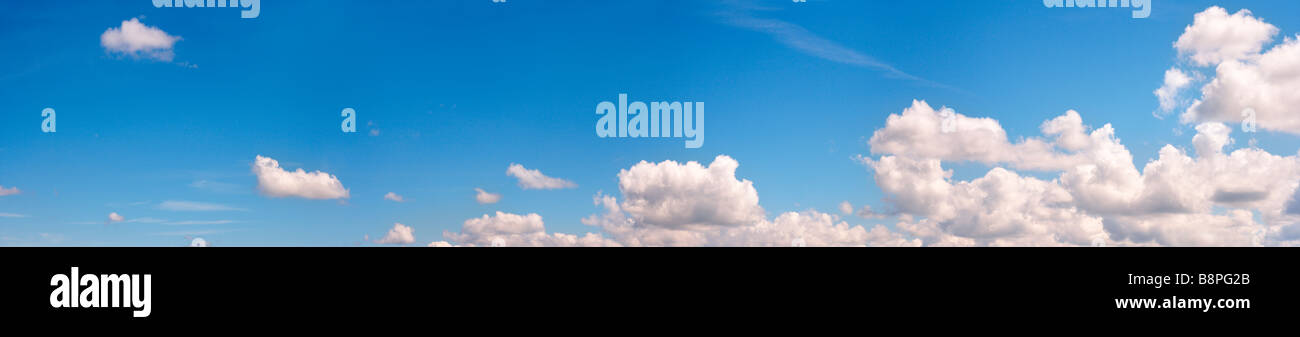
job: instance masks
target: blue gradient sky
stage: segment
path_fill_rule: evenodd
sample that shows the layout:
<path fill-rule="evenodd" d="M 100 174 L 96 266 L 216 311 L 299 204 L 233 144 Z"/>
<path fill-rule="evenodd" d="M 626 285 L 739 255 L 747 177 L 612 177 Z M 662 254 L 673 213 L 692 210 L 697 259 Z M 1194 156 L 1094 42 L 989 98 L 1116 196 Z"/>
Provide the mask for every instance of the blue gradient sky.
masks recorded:
<path fill-rule="evenodd" d="M 185 245 L 196 235 L 216 245 L 355 245 L 381 235 L 396 221 L 414 227 L 420 244 L 441 240 L 442 230 L 458 230 L 464 220 L 495 211 L 542 214 L 549 232 L 596 232 L 578 220 L 601 211 L 591 201 L 597 191 L 618 192 L 617 173 L 640 161 L 708 161 L 723 153 L 741 162 L 736 176 L 753 181 L 767 213 L 813 209 L 832 212 L 841 200 L 887 210 L 868 170 L 851 158 L 869 152 L 864 140 L 916 98 L 968 115 L 998 118 L 1012 139 L 1038 135 L 1039 124 L 1072 108 L 1090 125 L 1112 124 L 1140 164 L 1166 144 L 1188 147 L 1195 132 L 1175 118 L 1153 118 L 1158 103 L 1153 93 L 1177 55 L 1171 46 L 1195 13 L 1217 4 L 1232 12 L 1247 7 L 1292 37 L 1300 19 L 1300 3 L 1289 1 L 1156 1 L 1149 19 L 1132 20 L 1127 9 L 1085 10 L 1047 9 L 1038 1 L 766 1 L 717 3 L 701 1 L 346 1 L 263 1 L 260 18 L 242 20 L 233 9 L 167 9 L 142 1 L 8 1 L 0 6 L 0 184 L 21 189 L 19 194 L 0 197 L 0 230 L 0 245 Z M 681 139 L 650 140 L 600 139 L 593 132 L 596 103 L 615 100 L 621 92 L 635 100 L 706 101 L 706 141 L 701 149 L 685 149 Z M 277 159 L 285 168 L 333 173 L 351 192 L 346 201 L 267 197 L 258 193 L 250 166 L 257 154 Z M 116 56 L 100 45 L 99 35 L 130 17 L 179 37 L 172 62 Z M 523 190 L 504 172 L 511 162 L 577 183 L 578 189 Z M 1300 144 L 1294 136 L 1260 133 L 1258 146 L 1273 153 L 1294 154 Z M 165 201 L 185 201 L 227 206 L 227 211 L 175 211 L 159 207 Z M 736 23 L 754 19 L 803 27 L 785 34 Z M 356 108 L 361 133 L 341 133 L 339 111 Z M 58 111 L 58 132 L 40 133 L 40 111 L 47 106 Z M 504 196 L 499 204 L 481 205 L 473 200 L 476 186 Z M 983 175 L 984 165 L 956 165 L 956 179 Z M 852 224 L 893 224 L 891 219 L 845 218 Z M 833 56 L 836 50 L 880 63 L 873 65 Z M 800 49 L 800 43 L 829 43 L 832 49 Z M 382 199 L 390 191 L 406 197 L 402 204 Z M 110 212 L 120 213 L 127 221 L 106 223 Z"/>

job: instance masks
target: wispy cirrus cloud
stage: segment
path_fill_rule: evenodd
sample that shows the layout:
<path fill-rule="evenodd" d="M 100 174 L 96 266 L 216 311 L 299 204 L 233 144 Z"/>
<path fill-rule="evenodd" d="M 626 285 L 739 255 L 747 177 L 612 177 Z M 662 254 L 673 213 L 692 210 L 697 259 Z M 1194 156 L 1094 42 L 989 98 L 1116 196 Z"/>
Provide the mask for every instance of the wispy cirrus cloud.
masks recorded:
<path fill-rule="evenodd" d="M 571 181 L 564 179 L 547 176 L 540 171 L 535 169 L 528 169 L 522 165 L 513 163 L 507 168 L 506 175 L 518 178 L 518 185 L 524 189 L 557 189 L 576 188 L 577 184 Z"/>
<path fill-rule="evenodd" d="M 775 9 L 755 6 L 738 2 L 730 2 L 718 15 L 725 24 L 766 34 L 785 46 L 806 54 L 834 62 L 872 69 L 884 72 L 887 76 L 914 81 L 937 87 L 949 87 L 944 85 L 907 73 L 871 56 L 822 37 L 797 24 L 777 19 L 763 18 L 754 15 L 754 11 L 771 11 Z"/>
<path fill-rule="evenodd" d="M 212 203 L 189 201 L 183 201 L 169 200 L 163 202 L 158 205 L 158 209 L 173 211 L 246 211 L 246 209 Z"/>

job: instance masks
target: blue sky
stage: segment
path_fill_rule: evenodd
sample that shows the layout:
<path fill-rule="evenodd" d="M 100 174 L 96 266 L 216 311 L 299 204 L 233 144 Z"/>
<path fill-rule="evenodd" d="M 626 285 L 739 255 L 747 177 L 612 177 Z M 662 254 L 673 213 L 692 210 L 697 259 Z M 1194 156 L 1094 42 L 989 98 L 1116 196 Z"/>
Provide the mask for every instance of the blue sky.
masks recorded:
<path fill-rule="evenodd" d="M 0 245 L 175 246 L 199 236 L 216 245 L 335 246 L 370 245 L 398 222 L 414 228 L 417 246 L 441 240 L 443 230 L 459 231 L 465 220 L 496 212 L 542 215 L 547 231 L 577 234 L 600 231 L 579 219 L 603 211 L 591 202 L 596 193 L 619 195 L 618 173 L 642 161 L 708 162 L 723 154 L 740 162 L 736 177 L 752 181 L 767 215 L 812 209 L 833 213 L 842 200 L 886 211 L 892 207 L 856 155 L 872 156 L 866 139 L 916 99 L 966 115 L 997 118 L 1011 139 L 1041 136 L 1038 125 L 1073 108 L 1093 127 L 1110 122 L 1140 168 L 1166 144 L 1190 148 L 1194 125 L 1152 116 L 1165 69 L 1181 61 L 1172 45 L 1197 13 L 1217 4 L 1232 12 L 1246 8 L 1292 37 L 1300 26 L 1300 4 L 1290 1 L 1156 1 L 1149 19 L 1131 19 L 1128 9 L 1047 9 L 1038 1 L 764 1 L 742 2 L 670 1 L 264 1 L 258 18 L 244 19 L 228 8 L 159 8 L 143 1 L 7 2 L 0 15 L 0 159 L 0 186 L 22 191 L 1 198 Z M 684 149 L 681 139 L 601 139 L 592 133 L 596 103 L 615 100 L 621 92 L 633 99 L 706 102 L 706 141 L 701 149 Z M 328 172 L 348 188 L 349 198 L 324 200 L 267 196 L 250 168 L 258 155 L 277 159 L 283 168 Z M 114 52 L 101 43 L 100 35 L 132 18 L 177 38 L 170 60 Z M 576 189 L 526 190 L 504 172 L 513 162 L 577 184 Z M 1267 132 L 1255 135 L 1259 148 L 1278 154 L 1295 154 L 1300 145 L 1295 135 Z M 959 180 L 983 176 L 990 166 L 977 163 L 945 163 Z M 356 109 L 359 133 L 340 132 L 343 108 Z M 41 133 L 41 109 L 57 110 L 57 133 Z M 851 225 L 893 227 L 896 219 L 843 217 Z M 498 204 L 476 203 L 475 187 L 503 196 Z M 403 196 L 403 203 L 383 199 L 389 191 Z M 121 214 L 123 222 L 108 221 L 109 213 Z M 777 24 L 766 29 L 743 22 Z M 166 207 L 186 203 L 206 207 Z"/>

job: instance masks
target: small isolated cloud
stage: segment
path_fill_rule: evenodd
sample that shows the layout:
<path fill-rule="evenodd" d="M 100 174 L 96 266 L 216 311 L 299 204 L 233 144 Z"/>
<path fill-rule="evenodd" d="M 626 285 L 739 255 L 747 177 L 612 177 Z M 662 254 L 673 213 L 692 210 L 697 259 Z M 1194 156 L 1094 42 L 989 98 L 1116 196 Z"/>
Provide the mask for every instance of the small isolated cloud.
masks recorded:
<path fill-rule="evenodd" d="M 385 236 L 375 241 L 375 243 L 382 244 L 410 244 L 415 242 L 414 232 L 413 228 L 404 225 L 400 223 L 395 223 L 393 228 L 389 230 Z"/>
<path fill-rule="evenodd" d="M 121 222 L 121 221 L 125 220 L 124 217 L 115 212 L 113 212 L 108 215 L 108 221 L 111 223 Z"/>
<path fill-rule="evenodd" d="M 174 57 L 173 45 L 182 38 L 170 35 L 157 27 L 147 26 L 135 18 L 122 22 L 120 27 L 109 27 L 101 36 L 101 46 L 109 53 L 127 56 L 135 58 L 143 58 L 168 62 L 172 61 Z"/>
<path fill-rule="evenodd" d="M 480 188 L 474 188 L 477 193 L 475 197 L 476 201 L 480 204 L 492 204 L 497 203 L 501 199 L 501 195 L 487 192 Z"/>
<path fill-rule="evenodd" d="M 386 200 L 402 203 L 400 202 L 404 202 L 404 197 L 393 192 L 387 192 L 389 193 L 385 194 L 383 198 Z"/>
<path fill-rule="evenodd" d="M 1192 78 L 1187 74 L 1181 70 L 1176 68 L 1170 68 L 1165 72 L 1164 79 L 1164 84 L 1153 93 L 1159 98 L 1160 112 L 1156 117 L 1161 118 L 1181 104 L 1178 94 L 1192 82 Z"/>
<path fill-rule="evenodd" d="M 841 213 L 845 215 L 849 215 L 853 213 L 853 207 L 851 203 L 847 201 L 844 201 L 840 203 L 838 207 Z"/>
<path fill-rule="evenodd" d="M 158 209 L 173 211 L 244 211 L 245 209 L 228 206 L 219 204 L 189 201 L 173 201 L 169 200 L 163 202 L 158 205 Z"/>
<path fill-rule="evenodd" d="M 9 213 L 0 213 L 0 218 L 25 218 L 29 216 L 23 214 Z"/>
<path fill-rule="evenodd" d="M 22 192 L 19 189 L 15 187 L 11 187 L 7 188 L 0 186 L 0 196 L 16 195 Z"/>
<path fill-rule="evenodd" d="M 444 241 L 434 241 L 427 245 L 427 247 L 455 247 L 455 246 L 448 242 Z"/>
<path fill-rule="evenodd" d="M 576 188 L 576 184 L 568 180 L 546 176 L 538 170 L 530 170 L 519 164 L 512 163 L 508 168 L 506 172 L 507 175 L 517 178 L 519 182 L 519 186 L 524 189 L 555 189 Z"/>
<path fill-rule="evenodd" d="M 265 195 L 273 197 L 298 197 L 310 199 L 346 199 L 350 197 L 350 193 L 335 176 L 321 171 L 307 172 L 300 168 L 295 171 L 288 171 L 281 168 L 275 159 L 258 155 L 252 168 L 253 173 L 257 176 L 259 191 Z"/>

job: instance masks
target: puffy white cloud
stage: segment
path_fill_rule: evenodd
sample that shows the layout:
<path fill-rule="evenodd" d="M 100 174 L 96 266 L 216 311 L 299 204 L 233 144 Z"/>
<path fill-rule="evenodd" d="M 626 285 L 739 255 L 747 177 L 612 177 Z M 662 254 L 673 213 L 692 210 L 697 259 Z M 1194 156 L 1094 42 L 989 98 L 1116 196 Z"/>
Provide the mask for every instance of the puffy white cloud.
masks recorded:
<path fill-rule="evenodd" d="M 1160 113 L 1154 115 L 1160 119 L 1168 113 L 1181 104 L 1180 97 L 1180 92 L 1192 83 L 1192 77 L 1178 68 L 1170 68 L 1165 72 L 1163 85 L 1153 92 L 1159 99 Z"/>
<path fill-rule="evenodd" d="M 1023 169 L 1040 170 L 1050 170 L 1073 166 L 1080 159 L 1053 150 L 1058 145 L 1068 148 L 1082 146 L 1084 141 L 1080 134 L 1084 126 L 1069 124 L 1078 119 L 1077 114 L 1071 111 L 1059 121 L 1050 121 L 1042 126 L 1045 134 L 1057 136 L 1056 143 L 1034 138 L 1027 138 L 1018 143 L 1010 143 L 1005 131 L 996 120 L 989 118 L 975 118 L 956 113 L 946 117 L 923 101 L 914 100 L 911 107 L 905 109 L 902 114 L 892 114 L 887 118 L 885 127 L 875 132 L 869 140 L 871 153 L 922 158 L 938 158 L 954 161 L 968 161 L 984 163 L 1007 163 Z"/>
<path fill-rule="evenodd" d="M 672 228 L 640 223 L 628 216 L 620 206 L 615 197 L 606 195 L 596 195 L 594 202 L 606 210 L 603 215 L 592 215 L 582 220 L 584 224 L 599 227 L 614 240 L 626 246 L 755 246 L 788 247 L 800 244 L 810 246 L 921 246 L 921 240 L 907 238 L 882 226 L 877 226 L 870 230 L 841 221 L 831 215 L 812 210 L 801 212 L 790 212 L 784 213 L 771 220 L 759 218 L 749 224 L 683 228 Z"/>
<path fill-rule="evenodd" d="M 435 241 L 428 244 L 427 247 L 455 247 L 455 245 L 445 241 Z"/>
<path fill-rule="evenodd" d="M 1300 114 L 1293 113 L 1300 101 L 1300 56 L 1300 41 L 1295 37 L 1287 37 L 1267 51 L 1262 51 L 1278 32 L 1278 28 L 1252 16 L 1251 12 L 1244 9 L 1230 16 L 1220 7 L 1212 7 L 1197 14 L 1192 25 L 1188 27 L 1175 45 L 1181 55 L 1185 55 L 1196 65 L 1214 67 L 1213 77 L 1199 91 L 1200 97 L 1194 100 L 1180 117 L 1182 122 L 1193 124 L 1208 122 L 1240 123 L 1254 125 L 1259 129 L 1300 134 Z M 1166 100 L 1161 96 L 1162 108 Z"/>
<path fill-rule="evenodd" d="M 300 168 L 295 171 L 288 171 L 280 168 L 278 161 L 271 158 L 258 155 L 251 169 L 258 179 L 258 189 L 265 195 L 273 197 L 298 197 L 310 199 L 345 199 L 350 197 L 350 193 L 335 176 L 321 171 L 307 172 Z"/>
<path fill-rule="evenodd" d="M 109 27 L 101 36 L 101 45 L 106 51 L 132 57 L 151 59 L 170 62 L 174 56 L 173 45 L 182 38 L 173 36 L 156 27 L 146 26 L 136 18 L 121 22 L 120 27 Z"/>
<path fill-rule="evenodd" d="M 501 198 L 501 194 L 490 193 L 480 188 L 475 188 L 476 193 L 475 197 L 476 201 L 480 204 L 493 204 L 499 202 Z"/>
<path fill-rule="evenodd" d="M 758 195 L 751 181 L 736 179 L 735 172 L 740 163 L 728 156 L 719 155 L 707 167 L 693 161 L 683 164 L 669 160 L 658 163 L 640 162 L 632 167 L 618 172 L 619 187 L 625 199 L 621 207 L 637 221 L 655 226 L 678 229 L 696 226 L 731 226 L 754 223 L 764 217 L 764 209 L 758 205 Z"/>
<path fill-rule="evenodd" d="M 1196 14 L 1192 25 L 1186 27 L 1184 32 L 1173 45 L 1176 49 L 1195 63 L 1202 66 L 1216 64 L 1226 61 L 1244 59 L 1258 53 L 1264 44 L 1271 40 L 1279 29 L 1253 16 L 1249 10 L 1243 9 L 1231 15 L 1223 8 L 1215 6 Z"/>
<path fill-rule="evenodd" d="M 838 206 L 839 210 L 840 210 L 841 214 L 848 215 L 852 214 L 854 210 L 853 206 L 850 202 L 846 201 L 842 201 Z"/>
<path fill-rule="evenodd" d="M 518 179 L 518 185 L 524 189 L 557 189 L 574 188 L 578 186 L 574 183 L 564 179 L 550 177 L 535 169 L 528 169 L 521 165 L 512 163 L 507 169 L 506 174 Z"/>
<path fill-rule="evenodd" d="M 1086 245 L 1094 239 L 1130 245 L 1248 245 L 1259 242 L 1263 233 L 1280 233 L 1288 215 L 1284 213 L 1300 179 L 1300 160 L 1295 156 L 1276 156 L 1254 147 L 1227 152 L 1232 128 L 1218 122 L 1198 125 L 1192 141 L 1196 158 L 1169 144 L 1160 150 L 1159 157 L 1138 170 L 1129 151 L 1121 143 L 1110 124 L 1088 131 L 1075 111 L 1045 122 L 1042 128 L 1044 134 L 1055 136 L 1050 152 L 1033 158 L 1071 158 L 1071 165 L 1057 165 L 1059 176 L 1051 180 L 1027 177 L 1001 167 L 992 167 L 983 177 L 957 182 L 941 162 L 968 159 L 961 151 L 910 151 L 906 148 L 893 149 L 900 154 L 860 159 L 873 170 L 876 184 L 900 214 L 899 231 L 922 240 L 928 245 Z M 1007 164 L 1030 167 L 1053 167 L 1049 163 L 1025 162 L 1026 156 L 989 160 L 990 165 Z M 891 132 L 890 139 L 906 139 L 905 129 L 887 127 L 879 132 Z M 881 142 L 890 146 L 901 146 L 896 142 Z M 926 134 L 925 128 L 910 128 Z M 920 144 L 916 146 L 936 146 L 940 144 Z"/>
<path fill-rule="evenodd" d="M 499 245 L 510 246 L 541 247 L 554 246 L 584 246 L 589 247 L 620 246 L 618 243 L 607 239 L 598 234 L 588 233 L 583 236 L 560 233 L 547 233 L 541 216 L 535 213 L 524 215 L 506 213 L 498 211 L 493 215 L 486 214 L 481 217 L 469 219 L 465 221 L 459 233 L 444 231 L 443 236 L 452 241 L 462 246 L 493 246 L 496 241 Z"/>
<path fill-rule="evenodd" d="M 382 244 L 410 244 L 415 242 L 414 229 L 408 226 L 406 226 L 400 223 L 395 223 L 393 228 L 389 230 L 385 236 L 375 241 L 375 243 Z"/>
<path fill-rule="evenodd" d="M 0 196 L 6 196 L 19 194 L 21 191 L 16 187 L 12 187 L 6 188 L 2 186 L 0 186 Z"/>
<path fill-rule="evenodd" d="M 388 192 L 382 197 L 386 200 L 402 203 L 400 202 L 404 202 L 404 197 L 393 192 Z"/>
<path fill-rule="evenodd" d="M 867 164 L 873 168 L 877 184 L 889 197 L 901 211 L 907 214 L 924 217 L 927 221 L 901 226 L 928 244 L 945 242 L 945 235 L 967 238 L 976 243 L 990 245 L 1011 241 L 1026 245 L 1089 244 L 1094 237 L 1103 233 L 1101 218 L 1087 215 L 1072 205 L 1074 200 L 1067 190 L 1054 182 L 1025 177 L 1000 167 L 990 170 L 985 176 L 969 181 L 951 181 L 952 172 L 941 168 L 939 160 L 932 159 L 919 161 L 902 157 L 886 156 L 877 161 L 868 160 Z"/>
<path fill-rule="evenodd" d="M 119 222 L 125 220 L 124 217 L 115 212 L 113 212 L 108 215 L 108 220 L 110 223 Z"/>
<path fill-rule="evenodd" d="M 759 206 L 757 192 L 749 180 L 739 179 L 734 174 L 740 163 L 730 157 L 720 154 L 707 167 L 693 161 L 683 164 L 670 160 L 657 163 L 641 162 L 619 173 L 620 189 L 624 200 L 621 204 L 615 196 L 597 194 L 592 201 L 606 211 L 602 214 L 592 215 L 582 220 L 583 224 L 598 227 L 615 241 L 627 246 L 771 246 L 786 247 L 796 245 L 821 246 L 918 246 L 922 241 L 908 238 L 880 226 L 870 230 L 841 221 L 835 216 L 813 210 L 783 213 L 770 220 L 764 217 L 765 211 Z M 847 202 L 841 204 L 841 212 L 852 213 L 852 205 Z"/>

